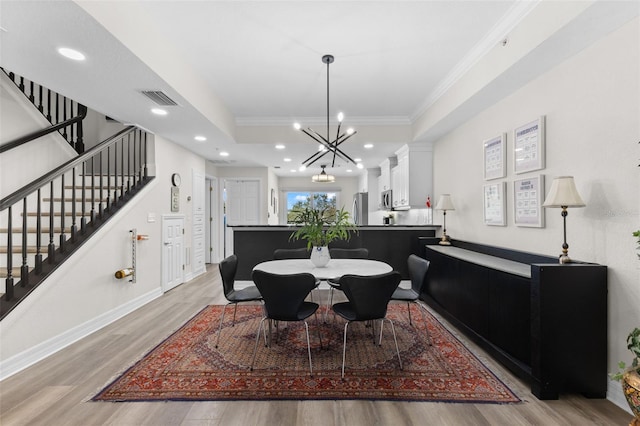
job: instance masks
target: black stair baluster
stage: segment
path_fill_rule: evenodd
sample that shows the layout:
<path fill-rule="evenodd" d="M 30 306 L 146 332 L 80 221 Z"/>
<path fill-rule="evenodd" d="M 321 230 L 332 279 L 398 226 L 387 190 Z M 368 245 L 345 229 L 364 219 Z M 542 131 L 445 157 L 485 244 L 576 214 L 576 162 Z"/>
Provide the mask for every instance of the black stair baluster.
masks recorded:
<path fill-rule="evenodd" d="M 32 81 L 30 81 L 29 86 L 30 91 L 29 98 L 30 102 L 35 105 L 35 99 L 34 92 L 35 94 L 34 86 L 34 82 Z"/>
<path fill-rule="evenodd" d="M 103 214 L 103 167 L 102 165 L 103 161 L 103 157 L 102 155 L 103 151 L 99 151 L 99 174 L 100 172 L 99 184 L 100 188 L 99 189 L 99 199 L 98 203 L 99 209 L 99 216 L 102 220 Z"/>
<path fill-rule="evenodd" d="M 8 229 L 9 231 L 7 237 L 7 277 L 5 281 L 5 300 L 10 302 L 13 298 L 14 292 L 13 282 L 14 282 L 12 271 L 12 258 L 13 254 L 12 241 L 12 235 L 11 231 L 12 227 L 12 206 L 8 206 Z"/>
<path fill-rule="evenodd" d="M 27 197 L 23 197 L 23 202 L 22 230 L 22 260 L 20 282 L 20 286 L 25 287 L 29 282 L 29 273 L 27 257 L 28 256 L 27 249 L 27 218 L 28 220 L 27 211 Z M 9 228 L 9 234 L 14 230 L 10 229 Z"/>
<path fill-rule="evenodd" d="M 131 184 L 130 180 L 131 176 L 131 134 L 128 134 L 127 137 L 127 192 L 129 192 L 131 188 Z"/>
<path fill-rule="evenodd" d="M 43 100 L 43 86 L 41 85 L 39 85 L 39 100 L 38 111 L 39 109 L 40 113 L 43 113 L 44 109 Z"/>
<path fill-rule="evenodd" d="M 83 137 L 83 121 L 79 121 L 77 124 L 77 133 L 76 150 L 79 154 L 83 153 L 85 149 Z M 79 114 L 82 113 L 86 114 L 86 110 L 87 108 L 83 105 L 78 104 L 78 110 Z"/>
<path fill-rule="evenodd" d="M 51 123 L 52 118 L 51 115 L 51 90 L 47 89 L 47 112 L 46 116 L 47 120 Z"/>
<path fill-rule="evenodd" d="M 140 183 L 142 183 L 143 177 L 143 136 L 141 132 L 140 132 L 138 148 L 139 152 L 139 160 L 138 169 L 139 175 L 138 179 Z"/>
<path fill-rule="evenodd" d="M 75 130 L 77 123 L 73 123 L 70 127 L 70 137 L 69 142 L 74 149 L 75 150 L 76 149 Z M 71 117 L 75 117 L 79 114 L 74 114 L 74 107 L 75 103 L 72 99 L 70 102 L 70 113 Z"/>
<path fill-rule="evenodd" d="M 133 154 L 133 173 L 131 177 L 133 181 L 133 187 L 135 188 L 137 185 L 136 179 L 137 177 L 137 166 L 136 155 L 137 141 L 137 137 L 136 139 L 137 132 L 134 132 Z"/>
<path fill-rule="evenodd" d="M 58 93 L 56 93 L 55 96 L 55 123 L 52 124 L 58 124 L 59 122 L 59 97 L 60 97 Z"/>
<path fill-rule="evenodd" d="M 60 253 L 64 253 L 65 249 L 66 236 L 65 233 L 65 184 L 65 176 L 64 172 L 61 176 L 61 181 L 60 216 L 61 217 L 60 222 L 60 228 L 61 226 L 60 235 L 60 243 L 59 245 Z"/>
<path fill-rule="evenodd" d="M 81 218 L 81 232 L 84 233 L 86 225 L 86 163 L 84 160 L 82 163 L 82 181 L 81 186 L 82 184 L 81 197 L 82 201 Z"/>
<path fill-rule="evenodd" d="M 77 232 L 76 204 L 77 203 L 76 192 L 76 167 L 72 167 L 72 194 L 71 198 L 72 218 L 72 225 L 70 230 L 71 236 L 70 238 L 72 242 L 76 242 Z"/>
<path fill-rule="evenodd" d="M 63 121 L 67 121 L 67 100 L 66 96 L 63 96 L 63 101 L 62 99 L 63 107 L 63 111 L 62 109 L 63 115 Z M 67 131 L 67 127 L 62 128 L 63 132 L 62 134 L 65 140 L 69 143 L 69 141 Z"/>
<path fill-rule="evenodd" d="M 39 275 L 42 271 L 42 256 L 41 249 L 42 241 L 41 235 L 42 231 L 41 222 L 41 190 L 42 189 L 38 188 L 37 193 L 37 201 L 36 224 L 36 245 L 35 268 L 35 273 Z"/>
<path fill-rule="evenodd" d="M 108 211 L 110 208 L 111 181 L 110 154 L 110 146 L 108 146 L 107 149 L 107 181 L 106 202 L 106 210 Z"/>
<path fill-rule="evenodd" d="M 21 76 L 20 79 L 19 89 L 24 93 L 25 93 L 24 79 L 25 78 Z"/>
<path fill-rule="evenodd" d="M 95 179 L 94 156 L 92 156 L 91 159 L 91 211 L 90 215 L 92 226 L 95 225 L 96 214 L 95 205 Z"/>
<path fill-rule="evenodd" d="M 54 231 L 54 183 L 52 180 L 50 183 L 50 193 L 49 224 L 49 236 L 48 255 L 47 260 L 49 264 L 53 264 L 55 261 L 55 254 Z"/>
<path fill-rule="evenodd" d="M 124 195 L 124 188 L 125 184 L 124 177 L 124 138 L 122 139 L 121 152 L 121 180 L 120 185 L 121 183 L 120 194 L 120 198 L 121 200 Z"/>
<path fill-rule="evenodd" d="M 148 170 L 147 165 L 148 161 L 147 144 L 147 134 L 145 131 L 144 136 L 144 159 L 145 157 L 144 166 L 144 179 L 146 180 L 148 176 Z"/>

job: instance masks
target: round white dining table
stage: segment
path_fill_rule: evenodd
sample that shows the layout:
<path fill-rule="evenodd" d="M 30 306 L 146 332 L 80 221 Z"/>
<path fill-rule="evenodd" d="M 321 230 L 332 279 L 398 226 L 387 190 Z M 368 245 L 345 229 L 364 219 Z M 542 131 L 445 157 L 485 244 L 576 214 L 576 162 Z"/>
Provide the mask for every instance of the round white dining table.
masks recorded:
<path fill-rule="evenodd" d="M 258 264 L 252 269 L 277 274 L 311 273 L 318 280 L 337 279 L 347 274 L 370 276 L 390 272 L 394 269 L 384 262 L 366 259 L 331 259 L 325 267 L 315 267 L 309 259 L 287 259 L 267 261 Z"/>

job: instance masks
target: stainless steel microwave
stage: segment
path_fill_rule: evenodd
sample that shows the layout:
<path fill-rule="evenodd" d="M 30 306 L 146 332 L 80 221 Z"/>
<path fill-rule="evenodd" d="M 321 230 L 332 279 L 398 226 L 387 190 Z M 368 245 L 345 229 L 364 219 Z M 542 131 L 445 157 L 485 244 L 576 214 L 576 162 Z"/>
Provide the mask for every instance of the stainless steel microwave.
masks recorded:
<path fill-rule="evenodd" d="M 393 199 L 392 190 L 386 190 L 381 193 L 381 208 L 384 210 L 392 210 L 393 204 Z"/>

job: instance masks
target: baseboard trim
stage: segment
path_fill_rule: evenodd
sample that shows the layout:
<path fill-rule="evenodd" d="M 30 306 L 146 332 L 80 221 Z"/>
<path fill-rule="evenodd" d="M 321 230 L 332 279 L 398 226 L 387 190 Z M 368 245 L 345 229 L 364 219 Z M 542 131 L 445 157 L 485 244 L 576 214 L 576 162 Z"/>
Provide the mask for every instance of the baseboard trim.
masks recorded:
<path fill-rule="evenodd" d="M 608 378 L 607 391 L 607 399 L 630 414 L 633 414 L 628 404 L 623 392 L 622 387 L 620 382 Z"/>
<path fill-rule="evenodd" d="M 158 288 L 126 303 L 121 305 L 116 308 L 60 334 L 29 349 L 15 355 L 0 363 L 0 381 L 1 381 L 13 375 L 91 334 L 132 312 L 162 295 L 162 289 Z"/>

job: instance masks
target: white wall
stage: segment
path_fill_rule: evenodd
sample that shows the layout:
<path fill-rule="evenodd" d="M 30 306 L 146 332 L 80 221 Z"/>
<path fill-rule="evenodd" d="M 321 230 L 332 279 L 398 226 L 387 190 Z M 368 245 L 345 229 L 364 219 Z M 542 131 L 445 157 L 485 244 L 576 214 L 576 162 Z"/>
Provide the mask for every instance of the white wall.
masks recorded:
<path fill-rule="evenodd" d="M 1 347 L 0 356 L 0 378 L 10 375 L 113 321 L 161 295 L 161 214 L 170 213 L 170 175 L 176 171 L 184 177 L 181 189 L 181 213 L 186 214 L 185 245 L 190 245 L 191 232 L 191 207 L 185 198 L 191 194 L 191 170 L 195 169 L 205 173 L 205 160 L 166 140 L 155 137 L 157 169 L 156 179 L 146 186 L 134 200 L 126 206 L 74 255 L 56 270 L 44 284 L 35 289 L 31 295 L 0 322 Z M 131 265 L 130 232 L 135 227 L 139 234 L 148 234 L 149 240 L 139 242 L 137 248 L 137 280 L 135 284 L 114 278 L 114 271 Z M 155 221 L 149 221 L 150 214 L 155 217 Z"/>
<path fill-rule="evenodd" d="M 554 256 L 560 253 L 562 241 L 562 221 L 559 209 L 547 209 L 545 228 L 521 228 L 513 224 L 513 180 L 522 176 L 533 176 L 538 171 L 516 176 L 513 171 L 513 129 L 542 115 L 546 115 L 546 168 L 540 171 L 546 178 L 546 191 L 554 177 L 572 174 L 587 207 L 580 209 L 569 209 L 567 220 L 567 237 L 571 258 L 608 265 L 609 311 L 609 371 L 614 371 L 619 360 L 630 361 L 632 355 L 626 348 L 625 339 L 632 328 L 640 325 L 640 264 L 635 253 L 635 240 L 630 234 L 640 227 L 640 144 L 639 118 L 640 114 L 640 24 L 637 18 L 492 106 L 437 141 L 434 148 L 434 187 L 437 195 L 451 193 L 456 210 L 447 215 L 447 231 L 453 238 Z M 507 132 L 507 203 L 507 227 L 484 226 L 483 221 L 482 187 L 484 183 L 482 165 L 482 140 Z M 435 216 L 436 223 L 442 223 L 442 215 L 438 211 Z"/>

